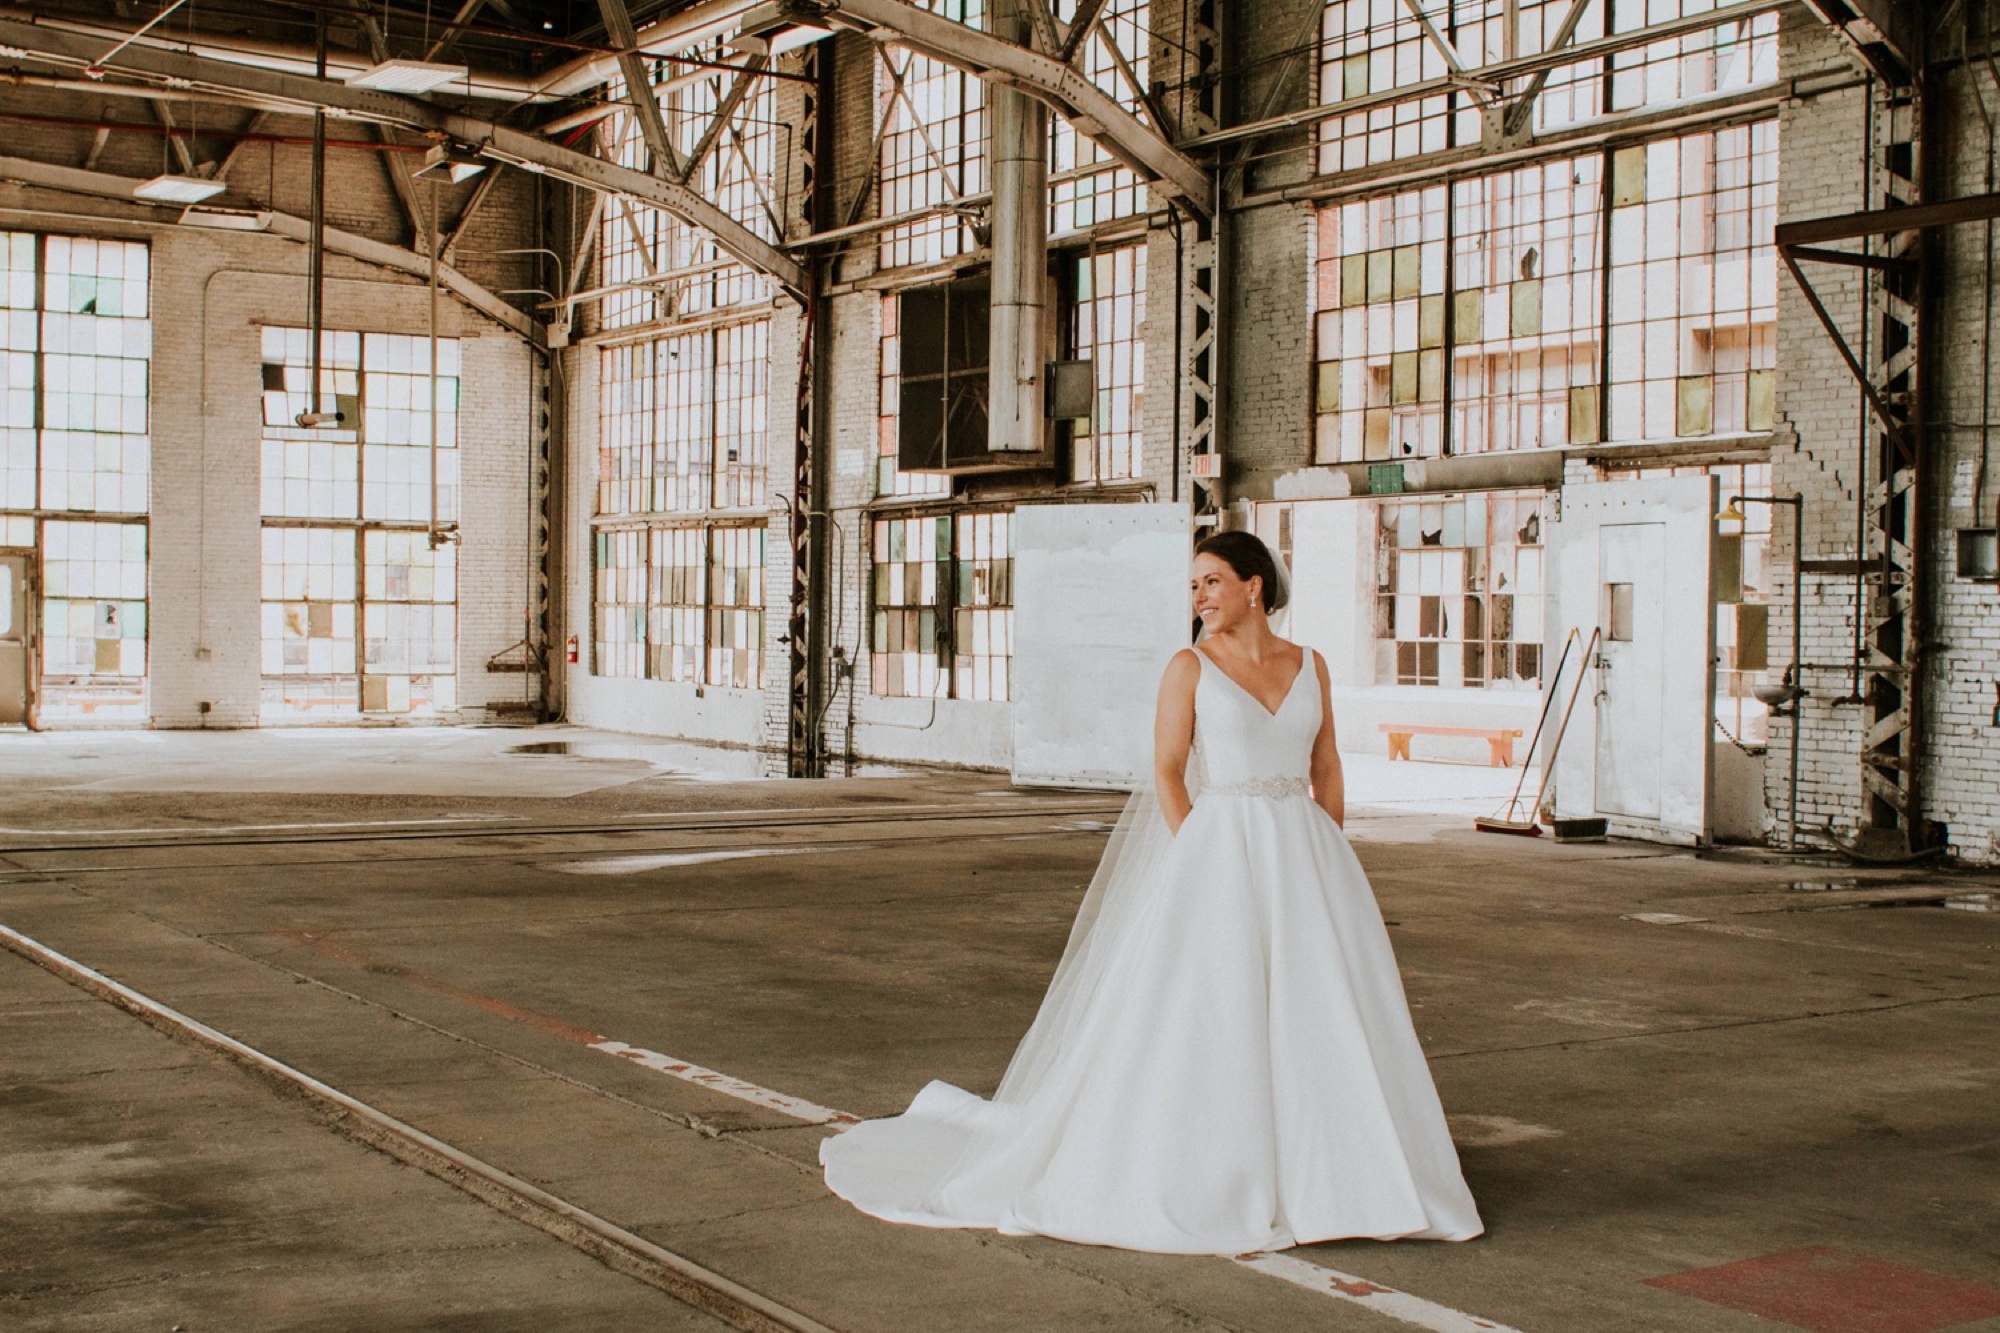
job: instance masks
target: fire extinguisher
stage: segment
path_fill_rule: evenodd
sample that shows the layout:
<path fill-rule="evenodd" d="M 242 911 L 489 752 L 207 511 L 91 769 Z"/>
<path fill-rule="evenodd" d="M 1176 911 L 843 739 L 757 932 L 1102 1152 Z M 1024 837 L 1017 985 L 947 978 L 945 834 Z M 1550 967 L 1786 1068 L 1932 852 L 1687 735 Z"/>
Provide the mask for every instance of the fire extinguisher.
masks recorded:
<path fill-rule="evenodd" d="M 571 664 L 577 664 L 580 660 L 580 649 L 578 636 L 572 635 L 567 638 L 566 651 L 566 661 Z"/>

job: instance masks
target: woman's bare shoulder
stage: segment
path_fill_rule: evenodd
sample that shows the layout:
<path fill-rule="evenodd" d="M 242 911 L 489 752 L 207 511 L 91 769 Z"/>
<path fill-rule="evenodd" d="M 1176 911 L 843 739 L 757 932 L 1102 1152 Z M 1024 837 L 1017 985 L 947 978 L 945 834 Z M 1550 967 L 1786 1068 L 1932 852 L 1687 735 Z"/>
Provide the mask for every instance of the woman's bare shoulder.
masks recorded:
<path fill-rule="evenodd" d="M 1174 654 L 1163 673 L 1162 689 L 1178 688 L 1191 689 L 1200 672 L 1200 658 L 1196 649 L 1191 647 L 1181 649 Z"/>

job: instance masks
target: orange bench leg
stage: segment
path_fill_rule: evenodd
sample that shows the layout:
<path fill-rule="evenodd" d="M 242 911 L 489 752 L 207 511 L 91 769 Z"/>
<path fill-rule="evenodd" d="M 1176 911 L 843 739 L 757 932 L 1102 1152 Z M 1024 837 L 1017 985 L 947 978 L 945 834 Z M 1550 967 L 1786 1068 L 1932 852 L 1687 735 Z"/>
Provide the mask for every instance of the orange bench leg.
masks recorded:
<path fill-rule="evenodd" d="M 1513 767 L 1513 741 L 1503 738 L 1489 738 L 1490 754 L 1490 766 L 1508 768 Z"/>
<path fill-rule="evenodd" d="M 1410 761 L 1409 749 L 1412 733 L 1390 732 L 1388 736 L 1388 758 L 1392 762 L 1400 758 L 1405 761 Z"/>

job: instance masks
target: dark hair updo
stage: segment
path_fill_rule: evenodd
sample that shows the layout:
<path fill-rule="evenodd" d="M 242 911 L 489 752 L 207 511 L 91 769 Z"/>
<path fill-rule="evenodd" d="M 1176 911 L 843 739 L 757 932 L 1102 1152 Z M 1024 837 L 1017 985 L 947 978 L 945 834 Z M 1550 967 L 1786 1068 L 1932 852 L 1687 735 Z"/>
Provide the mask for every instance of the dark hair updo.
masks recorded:
<path fill-rule="evenodd" d="M 1215 533 L 1201 540 L 1195 547 L 1195 555 L 1211 555 L 1225 562 L 1238 577 L 1246 582 L 1254 576 L 1262 579 L 1262 591 L 1258 604 L 1268 613 L 1282 609 L 1288 598 L 1284 582 L 1279 577 L 1276 561 L 1264 542 L 1249 531 L 1229 530 Z"/>

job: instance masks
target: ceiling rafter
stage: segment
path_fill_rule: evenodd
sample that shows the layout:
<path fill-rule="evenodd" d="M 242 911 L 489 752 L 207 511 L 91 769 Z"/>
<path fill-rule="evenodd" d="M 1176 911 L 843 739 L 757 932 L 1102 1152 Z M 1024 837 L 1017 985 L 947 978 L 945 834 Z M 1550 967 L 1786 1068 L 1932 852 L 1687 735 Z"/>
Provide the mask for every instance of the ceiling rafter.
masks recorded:
<path fill-rule="evenodd" d="M 595 190 L 623 195 L 661 209 L 709 232 L 726 253 L 777 280 L 795 299 L 801 297 L 808 278 L 800 263 L 679 181 L 659 178 L 485 119 L 446 109 L 432 103 L 275 70 L 235 64 L 198 55 L 135 46 L 121 53 L 116 63 L 120 70 L 251 94 L 286 109 L 323 109 L 359 120 L 403 126 L 440 140 L 449 139 L 473 145 L 486 156 Z M 83 66 L 101 57 L 95 39 L 19 19 L 0 18 L 0 42 L 63 64 Z"/>

